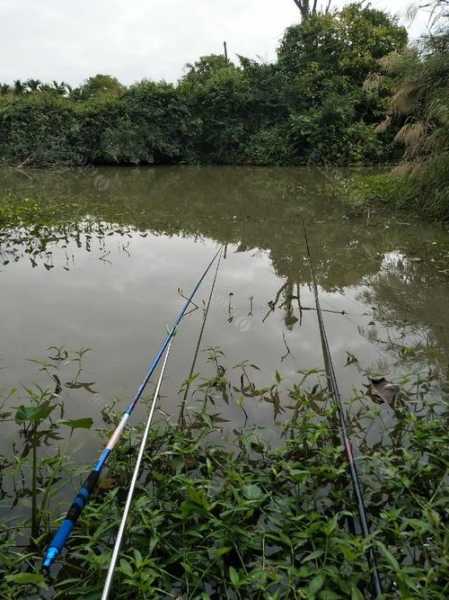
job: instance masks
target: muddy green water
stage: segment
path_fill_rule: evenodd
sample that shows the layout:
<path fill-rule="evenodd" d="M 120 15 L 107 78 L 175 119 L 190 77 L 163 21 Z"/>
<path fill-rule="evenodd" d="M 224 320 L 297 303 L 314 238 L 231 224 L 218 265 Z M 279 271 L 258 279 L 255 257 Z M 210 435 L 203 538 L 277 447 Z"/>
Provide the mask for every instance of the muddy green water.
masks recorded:
<path fill-rule="evenodd" d="M 136 389 L 166 329 L 183 303 L 179 290 L 187 294 L 218 247 L 226 244 L 226 258 L 222 265 L 202 347 L 220 347 L 225 354 L 221 362 L 227 370 L 247 359 L 258 366 L 257 384 L 271 384 L 278 369 L 288 386 L 298 380 L 298 371 L 322 366 L 321 349 L 313 303 L 301 221 L 307 224 L 324 310 L 327 329 L 342 392 L 347 397 L 366 380 L 360 370 L 369 368 L 397 382 L 405 371 L 436 370 L 443 381 L 447 375 L 449 351 L 449 318 L 448 233 L 438 224 L 431 225 L 406 217 L 353 218 L 329 195 L 327 175 L 315 169 L 180 168 L 114 169 L 17 172 L 10 170 L 0 172 L 1 192 L 64 205 L 65 222 L 56 224 L 50 218 L 46 230 L 2 231 L 0 251 L 0 307 L 2 318 L 0 342 L 0 383 L 3 394 L 12 387 L 19 388 L 41 377 L 29 358 L 45 358 L 48 346 L 91 347 L 81 380 L 93 384 L 94 395 L 85 389 L 63 389 L 67 416 L 99 416 L 101 408 L 116 398 L 123 407 Z M 180 399 L 178 391 L 189 370 L 202 316 L 200 309 L 186 319 L 175 341 L 164 384 L 162 406 L 165 413 L 176 414 Z M 244 405 L 252 423 L 271 423 L 274 407 L 247 398 Z M 85 460 L 95 460 L 98 442 L 93 431 L 76 439 Z M 235 425 L 244 422 L 237 391 L 227 407 L 219 407 Z M 2 449 L 8 446 L 16 434 L 14 425 L 2 423 Z M 206 352 L 201 352 L 197 370 L 210 373 Z M 211 277 L 198 294 L 198 305 L 207 299 Z M 359 360 L 347 366 L 348 352 Z M 240 372 L 234 371 L 237 386 Z"/>

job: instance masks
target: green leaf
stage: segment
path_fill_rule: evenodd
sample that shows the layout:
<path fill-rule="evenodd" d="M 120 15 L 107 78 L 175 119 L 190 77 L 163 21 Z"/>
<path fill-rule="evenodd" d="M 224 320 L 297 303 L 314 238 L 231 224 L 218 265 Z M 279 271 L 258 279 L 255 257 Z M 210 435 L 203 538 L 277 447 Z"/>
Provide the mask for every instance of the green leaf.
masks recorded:
<path fill-rule="evenodd" d="M 73 430 L 78 429 L 89 429 L 92 427 L 93 423 L 93 419 L 91 418 L 81 418 L 79 419 L 67 420 L 61 421 L 61 425 L 63 425 L 69 427 Z"/>
<path fill-rule="evenodd" d="M 322 575 L 318 575 L 313 578 L 308 587 L 308 593 L 312 595 L 314 595 L 318 593 L 322 588 L 325 582 L 325 577 Z"/>
<path fill-rule="evenodd" d="M 25 423 L 38 423 L 46 419 L 56 407 L 55 405 L 52 405 L 48 402 L 46 402 L 41 405 L 37 406 L 20 406 L 16 412 L 15 419 L 18 424 Z"/>
<path fill-rule="evenodd" d="M 257 500 L 263 497 L 264 495 L 262 490 L 257 485 L 253 484 L 248 484 L 250 485 L 245 485 L 243 488 L 243 494 L 247 500 Z"/>
<path fill-rule="evenodd" d="M 133 577 L 134 573 L 130 564 L 127 560 L 121 558 L 120 563 L 120 569 L 122 573 L 129 577 Z"/>
<path fill-rule="evenodd" d="M 324 527 L 323 529 L 325 534 L 329 537 L 335 530 L 337 526 L 338 521 L 338 517 L 336 514 Z"/>
<path fill-rule="evenodd" d="M 382 542 L 377 541 L 376 543 L 381 553 L 385 559 L 389 564 L 394 571 L 397 572 L 401 569 L 400 568 L 398 561 L 396 559 Z"/>
<path fill-rule="evenodd" d="M 231 566 L 229 570 L 229 573 L 232 584 L 236 587 L 238 587 L 240 583 L 240 580 L 238 572 L 236 571 L 234 567 Z"/>
<path fill-rule="evenodd" d="M 206 494 L 203 490 L 190 487 L 187 491 L 187 495 L 190 500 L 197 505 L 205 509 L 205 510 L 209 510 L 209 505 Z"/>
<path fill-rule="evenodd" d="M 311 553 L 302 560 L 303 563 L 311 561 L 316 559 L 323 555 L 323 550 L 317 550 Z"/>
<path fill-rule="evenodd" d="M 358 588 L 353 583 L 351 591 L 351 600 L 364 600 L 364 596 L 363 595 Z"/>
<path fill-rule="evenodd" d="M 39 574 L 27 573 L 20 573 L 15 575 L 6 575 L 5 580 L 9 583 L 13 583 L 19 585 L 34 585 L 38 587 L 46 589 L 47 587 L 43 575 Z"/>
<path fill-rule="evenodd" d="M 227 554 L 231 551 L 232 547 L 228 546 L 227 547 L 223 547 L 219 548 L 215 551 L 215 556 L 218 558 Z"/>

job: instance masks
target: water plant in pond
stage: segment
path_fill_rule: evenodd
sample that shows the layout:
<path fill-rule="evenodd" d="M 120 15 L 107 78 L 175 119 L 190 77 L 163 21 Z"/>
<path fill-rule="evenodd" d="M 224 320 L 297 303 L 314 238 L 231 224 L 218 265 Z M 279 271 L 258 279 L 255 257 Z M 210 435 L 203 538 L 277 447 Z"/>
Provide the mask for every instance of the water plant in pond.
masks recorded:
<path fill-rule="evenodd" d="M 400 383 L 402 401 L 393 408 L 372 402 L 365 394 L 355 397 L 350 409 L 352 433 L 365 458 L 359 465 L 366 495 L 367 508 L 374 521 L 371 537 L 364 542 L 351 528 L 354 506 L 337 428 L 335 411 L 330 405 L 320 374 L 312 372 L 288 386 L 274 377 L 285 413 L 270 429 L 229 427 L 209 400 L 218 380 L 195 380 L 196 389 L 183 426 L 166 418 L 158 421 L 151 434 L 115 581 L 114 598 L 279 598 L 363 598 L 368 594 L 369 576 L 365 557 L 368 546 L 377 549 L 386 598 L 418 598 L 441 599 L 447 597 L 449 576 L 448 548 L 449 446 L 447 427 L 449 416 L 447 398 L 432 400 L 429 390 L 433 380 L 412 379 Z M 28 532 L 19 518 L 13 526 L 2 523 L 0 531 L 0 596 L 6 599 L 99 597 L 134 460 L 140 427 L 127 432 L 117 454 L 111 460 L 107 477 L 87 508 L 53 579 L 45 581 L 40 572 L 41 551 L 49 538 L 49 520 L 41 520 L 41 533 L 29 547 L 21 547 Z M 265 393 L 243 395 L 237 391 L 243 370 L 246 374 L 245 389 L 251 387 L 251 371 L 246 364 L 220 374 L 220 385 L 234 391 L 228 401 L 249 404 L 268 401 Z M 30 431 L 40 417 L 40 431 L 49 430 L 50 406 L 59 402 L 44 395 L 38 402 L 33 396 L 19 408 Z M 105 421 L 99 435 L 106 436 L 119 420 L 119 411 L 111 407 L 103 412 Z M 55 514 L 55 492 L 62 480 L 51 482 L 52 524 Z M 67 453 L 58 455 L 66 470 L 76 472 Z M 8 466 L 4 473 L 12 480 L 19 472 Z M 220 366 L 218 349 L 212 349 L 211 360 Z M 38 471 L 47 458 L 37 455 Z M 22 450 L 29 443 L 25 437 L 21 438 Z"/>
<path fill-rule="evenodd" d="M 67 464 L 64 448 L 60 449 L 57 444 L 64 438 L 64 429 L 72 434 L 75 429 L 89 429 L 93 423 L 92 418 L 64 419 L 64 404 L 61 397 L 63 386 L 69 390 L 73 381 L 62 384 L 58 371 L 58 361 L 63 360 L 66 365 L 76 364 L 74 380 L 78 381 L 83 370 L 82 359 L 87 349 L 72 353 L 58 349 L 58 355 L 54 355 L 55 348 L 51 347 L 49 358 L 44 361 L 34 361 L 48 377 L 52 385 L 45 387 L 38 385 L 24 387 L 22 391 L 12 390 L 8 398 L 10 402 L 25 394 L 19 406 L 15 406 L 5 415 L 13 419 L 17 425 L 21 446 L 20 451 L 15 441 L 15 454 L 14 469 L 17 477 L 14 481 L 20 482 L 20 486 L 14 485 L 14 506 L 25 498 L 31 499 L 30 524 L 30 540 L 33 545 L 37 544 L 42 531 L 42 521 L 49 523 L 49 505 L 54 488 L 62 480 Z M 53 448 L 53 452 L 47 453 L 49 448 Z"/>

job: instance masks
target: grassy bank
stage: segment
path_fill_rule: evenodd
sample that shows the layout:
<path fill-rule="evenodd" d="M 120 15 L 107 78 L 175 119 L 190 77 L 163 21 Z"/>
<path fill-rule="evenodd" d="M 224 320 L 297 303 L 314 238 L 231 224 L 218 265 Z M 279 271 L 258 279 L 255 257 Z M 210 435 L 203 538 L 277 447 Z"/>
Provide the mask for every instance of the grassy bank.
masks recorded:
<path fill-rule="evenodd" d="M 392 171 L 381 174 L 356 174 L 346 178 L 339 177 L 336 181 L 334 195 L 356 214 L 377 211 L 381 212 L 394 211 L 398 212 L 403 211 L 418 214 L 429 220 L 449 221 L 449 158 L 445 155 L 409 171 L 405 165 Z"/>
<path fill-rule="evenodd" d="M 274 422 L 270 428 L 230 428 L 220 416 L 217 405 L 231 387 L 231 374 L 219 370 L 215 378 L 200 381 L 185 427 L 180 427 L 172 420 L 163 420 L 153 429 L 114 585 L 114 598 L 260 598 L 361 599 L 369 595 L 370 576 L 365 556 L 368 545 L 376 550 L 387 598 L 445 599 L 449 591 L 449 478 L 449 412 L 446 400 L 432 401 L 432 380 L 412 377 L 402 380 L 402 391 L 393 403 L 379 405 L 363 394 L 354 399 L 351 411 L 353 440 L 360 448 L 359 466 L 364 484 L 367 508 L 372 521 L 372 538 L 364 543 L 353 531 L 356 514 L 335 414 L 315 373 L 287 389 L 277 376 L 274 385 L 260 391 L 250 384 L 241 390 L 242 425 L 245 420 L 245 403 L 269 402 L 273 406 Z M 58 450 L 58 437 L 64 429 L 90 428 L 90 419 L 63 420 L 60 388 L 53 389 L 60 356 L 77 366 L 83 355 L 67 355 L 60 349 L 44 364 L 52 386 L 32 389 L 5 402 L 1 418 L 16 423 L 20 432 L 15 454 L 2 457 L 3 508 L 14 505 L 18 498 L 29 498 L 29 517 L 12 522 L 4 518 L 0 530 L 0 597 L 10 600 L 21 598 L 99 598 L 135 458 L 140 429 L 130 430 L 114 455 L 100 489 L 86 509 L 52 580 L 44 580 L 39 568 L 42 553 L 55 526 L 54 515 L 62 511 L 59 495 L 69 480 L 75 491 L 82 470 L 73 466 L 69 452 Z M 103 410 L 103 423 L 98 429 L 99 448 L 120 418 L 116 407 Z"/>

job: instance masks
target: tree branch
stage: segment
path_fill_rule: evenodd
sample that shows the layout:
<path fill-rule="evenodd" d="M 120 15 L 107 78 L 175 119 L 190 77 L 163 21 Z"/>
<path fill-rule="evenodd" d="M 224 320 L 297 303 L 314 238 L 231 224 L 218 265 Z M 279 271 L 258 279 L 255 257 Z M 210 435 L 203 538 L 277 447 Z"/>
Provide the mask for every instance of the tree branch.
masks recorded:
<path fill-rule="evenodd" d="M 308 17 L 308 10 L 307 3 L 308 5 L 308 0 L 293 0 L 296 6 L 297 6 L 301 13 L 303 19 Z"/>
<path fill-rule="evenodd" d="M 311 16 L 317 15 L 319 11 L 318 6 L 319 0 L 313 0 L 312 9 L 310 5 L 310 0 L 293 0 L 296 5 L 300 11 L 303 19 L 306 19 Z M 329 14 L 333 0 L 327 0 L 327 5 L 325 10 L 325 14 Z"/>

